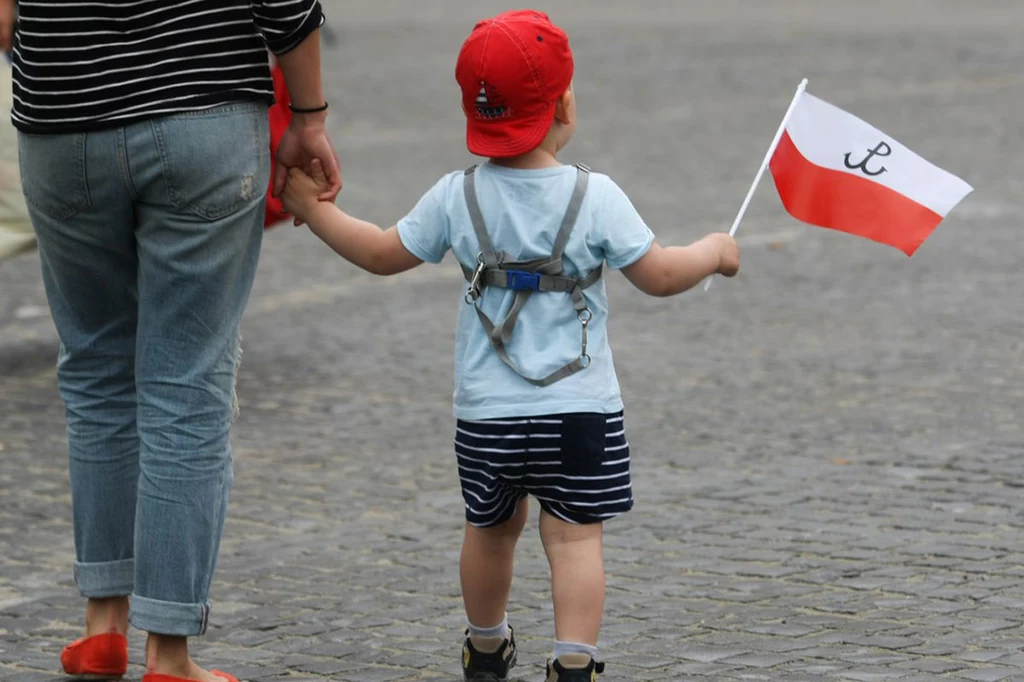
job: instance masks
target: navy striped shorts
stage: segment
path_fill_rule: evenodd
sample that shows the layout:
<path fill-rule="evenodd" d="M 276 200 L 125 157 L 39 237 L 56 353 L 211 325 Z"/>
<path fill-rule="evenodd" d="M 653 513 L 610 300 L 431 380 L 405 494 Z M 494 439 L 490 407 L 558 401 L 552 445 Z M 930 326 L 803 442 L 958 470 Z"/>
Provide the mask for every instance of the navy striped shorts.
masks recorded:
<path fill-rule="evenodd" d="M 528 495 L 536 497 L 544 511 L 567 522 L 581 524 L 601 522 L 632 509 L 633 499 L 630 478 L 630 453 L 625 434 L 623 412 L 615 414 L 574 413 L 522 418 L 508 418 L 479 421 L 457 420 L 455 447 L 467 521 L 476 527 L 492 527 L 508 521 L 514 514 L 520 500 Z"/>

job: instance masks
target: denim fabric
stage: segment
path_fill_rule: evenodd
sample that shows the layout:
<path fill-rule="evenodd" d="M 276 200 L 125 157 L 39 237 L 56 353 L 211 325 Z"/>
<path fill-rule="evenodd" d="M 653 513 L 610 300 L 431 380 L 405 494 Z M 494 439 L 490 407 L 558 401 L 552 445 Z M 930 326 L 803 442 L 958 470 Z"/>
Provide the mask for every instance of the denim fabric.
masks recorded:
<path fill-rule="evenodd" d="M 229 434 L 239 353 L 239 323 L 250 293 L 262 239 L 265 190 L 270 180 L 267 108 L 263 104 L 239 103 L 214 109 L 170 116 L 100 132 L 52 135 L 18 135 L 23 188 L 37 235 L 47 298 L 61 342 L 56 375 L 66 410 L 76 556 L 75 577 L 83 597 L 132 595 L 131 623 L 140 629 L 164 634 L 195 635 L 205 631 L 209 609 L 207 601 L 233 478 Z"/>

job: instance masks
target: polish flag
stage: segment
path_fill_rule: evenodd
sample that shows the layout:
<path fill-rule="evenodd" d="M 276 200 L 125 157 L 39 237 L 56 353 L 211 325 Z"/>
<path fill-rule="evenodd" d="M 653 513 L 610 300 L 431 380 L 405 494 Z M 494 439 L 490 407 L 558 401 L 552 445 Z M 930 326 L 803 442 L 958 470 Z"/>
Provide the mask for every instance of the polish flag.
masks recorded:
<path fill-rule="evenodd" d="M 783 204 L 792 216 L 807 223 L 850 233 L 892 246 L 911 256 L 942 220 L 972 189 L 966 182 L 930 163 L 880 131 L 854 116 L 814 96 L 803 92 L 795 105 L 769 166 Z"/>

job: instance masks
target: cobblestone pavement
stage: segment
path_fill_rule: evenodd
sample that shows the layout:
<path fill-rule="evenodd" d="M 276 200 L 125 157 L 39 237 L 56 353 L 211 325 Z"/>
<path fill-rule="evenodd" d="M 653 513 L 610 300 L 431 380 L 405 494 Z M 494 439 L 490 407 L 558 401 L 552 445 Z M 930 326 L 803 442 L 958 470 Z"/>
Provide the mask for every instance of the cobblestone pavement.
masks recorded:
<path fill-rule="evenodd" d="M 744 272 L 740 278 L 677 299 L 648 299 L 611 274 L 612 337 L 625 394 L 638 504 L 632 513 L 608 525 L 608 604 L 601 644 L 611 680 L 1024 680 L 1024 549 L 1020 498 L 1024 480 L 1021 216 L 1024 170 L 1019 103 L 1024 97 L 1024 6 L 1008 0 L 811 1 L 566 0 L 540 4 L 569 30 L 576 53 L 580 132 L 566 156 L 613 175 L 665 243 L 681 243 L 729 225 L 795 86 L 806 75 L 812 92 L 863 117 L 978 188 L 910 261 L 888 247 L 799 224 L 785 215 L 767 179 L 743 224 Z M 461 618 L 457 566 L 462 513 L 450 441 L 451 345 L 462 283 L 451 262 L 384 281 L 347 266 L 303 230 L 280 227 L 270 232 L 246 323 L 240 419 L 235 430 L 237 482 L 215 587 L 211 632 L 197 643 L 198 658 L 253 681 L 457 679 Z M 72 552 L 62 416 L 51 369 L 57 346 L 39 281 L 37 257 L 30 255 L 0 265 L 0 681 L 57 681 L 58 651 L 80 630 L 82 605 L 70 580 Z M 455 53 L 474 19 L 502 8 L 494 2 L 333 2 L 327 8 L 341 41 L 327 52 L 333 132 L 346 170 L 345 207 L 381 222 L 396 220 L 442 172 L 467 165 L 453 71 Z M 521 636 L 522 680 L 537 680 L 553 633 L 543 560 L 533 521 L 522 544 L 510 617 Z M 131 678 L 141 677 L 141 639 L 133 634 Z"/>

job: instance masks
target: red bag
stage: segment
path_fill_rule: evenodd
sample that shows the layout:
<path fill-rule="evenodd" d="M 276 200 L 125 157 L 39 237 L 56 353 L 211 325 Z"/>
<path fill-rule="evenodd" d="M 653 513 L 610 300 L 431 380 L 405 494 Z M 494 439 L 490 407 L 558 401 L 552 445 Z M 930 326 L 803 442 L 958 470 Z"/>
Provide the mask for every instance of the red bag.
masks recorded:
<path fill-rule="evenodd" d="M 274 86 L 275 104 L 269 108 L 269 116 L 271 163 L 271 178 L 267 196 L 264 228 L 269 228 L 275 224 L 291 218 L 284 210 L 281 200 L 272 196 L 273 180 L 276 167 L 276 158 L 278 147 L 291 119 L 291 112 L 289 106 L 289 98 L 283 73 L 276 62 L 272 68 L 272 74 Z"/>

